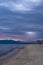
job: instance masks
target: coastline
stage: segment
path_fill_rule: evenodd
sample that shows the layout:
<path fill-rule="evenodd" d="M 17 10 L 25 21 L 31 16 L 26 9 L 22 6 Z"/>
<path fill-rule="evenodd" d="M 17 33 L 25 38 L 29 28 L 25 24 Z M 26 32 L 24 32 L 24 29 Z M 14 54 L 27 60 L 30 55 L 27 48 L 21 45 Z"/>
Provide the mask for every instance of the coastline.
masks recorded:
<path fill-rule="evenodd" d="M 42 45 L 38 44 L 39 45 L 35 44 L 37 45 L 30 44 L 32 45 L 24 45 L 24 48 L 19 49 L 21 48 L 19 48 L 17 52 L 14 53 L 8 57 L 1 60 L 0 61 L 0 65 L 43 65 L 43 43 Z"/>
<path fill-rule="evenodd" d="M 11 52 L 10 52 L 7 54 L 0 57 L 0 60 L 2 60 L 10 56 L 18 51 L 18 49 L 15 49 Z"/>

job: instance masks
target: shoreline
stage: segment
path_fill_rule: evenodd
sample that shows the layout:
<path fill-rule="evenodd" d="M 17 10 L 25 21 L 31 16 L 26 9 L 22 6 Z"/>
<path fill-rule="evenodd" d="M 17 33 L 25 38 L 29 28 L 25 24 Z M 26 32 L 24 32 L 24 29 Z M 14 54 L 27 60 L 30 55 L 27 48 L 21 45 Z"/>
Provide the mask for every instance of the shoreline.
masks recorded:
<path fill-rule="evenodd" d="M 0 56 L 0 60 L 8 57 L 12 55 L 13 54 L 14 54 L 21 48 L 23 48 L 23 45 L 19 45 L 18 47 L 14 48 L 11 49 L 11 50 L 4 54 L 1 55 L 3 56 Z"/>
<path fill-rule="evenodd" d="M 7 59 L 5 58 L 9 57 L 17 52 L 19 49 L 14 49 L 13 51 L 7 54 L 2 56 L 1 58 L 0 56 L 0 60 Z"/>
<path fill-rule="evenodd" d="M 37 45 L 30 44 L 32 45 L 24 45 L 24 48 L 21 48 L 20 50 L 20 48 L 14 53 L 8 57 L 1 60 L 0 61 L 0 65 L 43 65 L 43 44 L 41 45 L 37 44 L 39 45 L 35 44 Z"/>

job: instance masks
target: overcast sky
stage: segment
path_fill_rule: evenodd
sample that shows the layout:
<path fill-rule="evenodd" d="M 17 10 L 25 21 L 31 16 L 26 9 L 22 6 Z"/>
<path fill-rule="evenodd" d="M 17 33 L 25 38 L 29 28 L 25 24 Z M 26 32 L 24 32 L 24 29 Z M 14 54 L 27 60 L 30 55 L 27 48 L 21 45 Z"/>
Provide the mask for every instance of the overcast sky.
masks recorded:
<path fill-rule="evenodd" d="M 15 38 L 16 38 L 29 39 L 27 40 L 32 39 L 38 39 L 38 38 L 42 39 L 43 37 L 43 0 L 0 0 L 0 38 L 5 38 L 3 37 L 10 38 L 8 37 L 12 38 L 10 37 Z"/>

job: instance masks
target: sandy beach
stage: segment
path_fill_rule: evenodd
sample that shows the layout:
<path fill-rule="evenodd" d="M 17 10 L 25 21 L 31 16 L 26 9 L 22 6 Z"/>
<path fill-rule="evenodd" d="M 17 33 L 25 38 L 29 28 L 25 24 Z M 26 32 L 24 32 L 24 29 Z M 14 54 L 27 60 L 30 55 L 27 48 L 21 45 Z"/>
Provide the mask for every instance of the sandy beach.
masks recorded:
<path fill-rule="evenodd" d="M 43 65 L 43 44 L 36 44 L 38 45 L 35 44 L 31 45 L 33 44 L 28 45 L 30 44 L 26 45 L 24 45 L 24 47 L 19 49 L 17 49 L 19 50 L 8 57 L 4 58 L 5 59 L 0 60 L 0 65 Z"/>

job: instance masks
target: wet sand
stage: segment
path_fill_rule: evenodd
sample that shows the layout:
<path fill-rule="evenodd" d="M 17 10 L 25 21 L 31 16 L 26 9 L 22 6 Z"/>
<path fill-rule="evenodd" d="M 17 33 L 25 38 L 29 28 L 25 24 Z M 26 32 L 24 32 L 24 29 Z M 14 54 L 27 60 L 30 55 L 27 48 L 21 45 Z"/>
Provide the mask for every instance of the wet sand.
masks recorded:
<path fill-rule="evenodd" d="M 29 45 L 24 45 L 24 47 L 23 48 L 19 48 L 17 52 L 14 53 L 8 57 L 4 58 L 5 59 L 0 60 L 0 65 L 43 65 L 43 44 L 36 44 L 38 45 L 32 44 L 34 45 L 30 44 L 31 45 L 27 44 Z"/>

